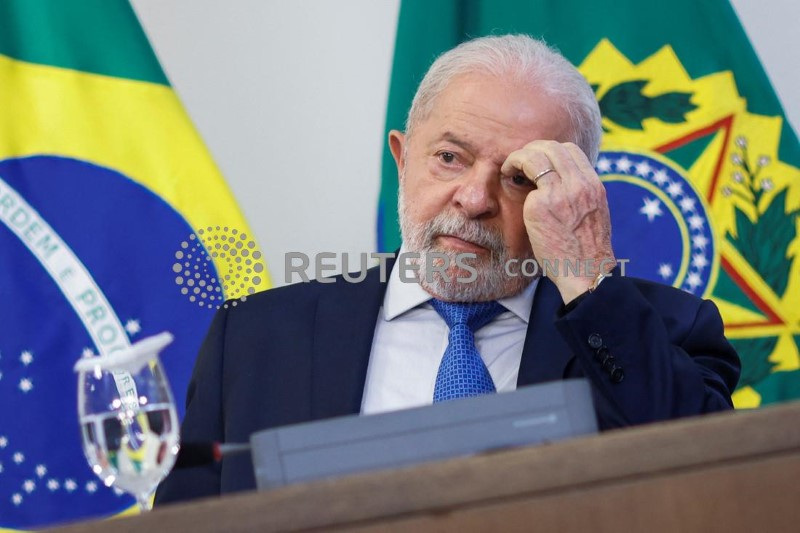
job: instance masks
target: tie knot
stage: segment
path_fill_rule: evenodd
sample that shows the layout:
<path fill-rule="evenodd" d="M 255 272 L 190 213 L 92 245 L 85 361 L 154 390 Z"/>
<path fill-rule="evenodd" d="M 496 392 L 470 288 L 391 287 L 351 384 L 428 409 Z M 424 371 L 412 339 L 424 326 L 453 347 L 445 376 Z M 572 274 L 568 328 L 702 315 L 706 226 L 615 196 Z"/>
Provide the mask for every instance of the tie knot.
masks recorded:
<path fill-rule="evenodd" d="M 485 325 L 506 309 L 496 301 L 468 303 L 454 302 L 447 302 L 436 299 L 431 299 L 430 302 L 433 307 L 444 320 L 451 330 L 458 324 L 465 324 L 472 332 L 476 331 Z"/>

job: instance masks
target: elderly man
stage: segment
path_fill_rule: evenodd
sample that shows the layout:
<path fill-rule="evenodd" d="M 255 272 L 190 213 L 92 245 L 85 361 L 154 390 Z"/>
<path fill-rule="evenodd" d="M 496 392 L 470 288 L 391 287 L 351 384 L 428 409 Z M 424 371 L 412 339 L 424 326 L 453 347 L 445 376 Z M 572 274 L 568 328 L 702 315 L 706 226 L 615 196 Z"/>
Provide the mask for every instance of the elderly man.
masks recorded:
<path fill-rule="evenodd" d="M 739 374 L 739 360 L 725 338 L 716 306 L 673 288 L 620 276 L 611 246 L 609 214 L 604 189 L 593 167 L 601 137 L 600 114 L 592 90 L 572 65 L 544 44 L 524 36 L 483 37 L 463 44 L 437 58 L 421 83 L 409 113 L 405 134 L 392 130 L 388 140 L 398 168 L 403 252 L 417 253 L 418 283 L 404 283 L 400 266 L 394 263 L 387 283 L 374 268 L 361 283 L 306 283 L 267 291 L 220 312 L 214 320 L 197 361 L 189 392 L 182 434 L 184 441 L 246 442 L 252 432 L 266 428 L 350 414 L 387 411 L 581 375 L 591 380 L 599 424 L 604 429 L 728 409 Z M 173 472 L 159 489 L 159 503 L 255 487 L 249 459 L 235 457 L 215 466 Z M 596 272 L 564 272 L 560 267 L 543 278 L 509 274 L 508 265 L 534 258 L 539 262 L 573 261 L 595 266 Z M 431 261 L 443 265 L 448 267 L 427 276 Z"/>

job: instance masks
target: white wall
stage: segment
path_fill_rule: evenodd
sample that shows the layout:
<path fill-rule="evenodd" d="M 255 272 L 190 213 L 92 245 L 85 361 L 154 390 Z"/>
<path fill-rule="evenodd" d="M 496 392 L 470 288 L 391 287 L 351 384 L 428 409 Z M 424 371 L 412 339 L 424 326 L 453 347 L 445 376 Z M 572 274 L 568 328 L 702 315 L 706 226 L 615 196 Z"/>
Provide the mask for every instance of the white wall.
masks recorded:
<path fill-rule="evenodd" d="M 231 186 L 263 249 L 275 285 L 284 284 L 284 254 L 293 250 L 313 254 L 323 251 L 356 253 L 373 251 L 385 109 L 399 0 L 132 0 L 134 6 L 169 77 Z M 798 63 L 800 4 L 797 0 L 736 0 L 732 1 L 797 131 L 800 124 L 800 67 Z"/>
<path fill-rule="evenodd" d="M 375 250 L 375 227 L 385 109 L 399 1 L 352 0 L 340 1 L 310 0 L 134 0 L 134 5 L 166 72 L 219 165 L 257 237 L 275 285 L 284 284 L 284 253 L 297 250 L 310 255 L 325 251 L 357 253 Z"/>
<path fill-rule="evenodd" d="M 741 21 L 782 103 L 788 118 L 795 132 L 800 132 L 800 31 L 800 0 L 732 0 L 731 2 Z"/>

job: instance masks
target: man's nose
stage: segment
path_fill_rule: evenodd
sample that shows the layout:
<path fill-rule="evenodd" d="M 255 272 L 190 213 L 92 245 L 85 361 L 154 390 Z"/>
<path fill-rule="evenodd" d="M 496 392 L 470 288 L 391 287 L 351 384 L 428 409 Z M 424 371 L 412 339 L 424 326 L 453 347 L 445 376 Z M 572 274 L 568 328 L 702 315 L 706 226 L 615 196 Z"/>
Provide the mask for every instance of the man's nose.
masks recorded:
<path fill-rule="evenodd" d="M 471 172 L 467 175 L 462 177 L 453 197 L 453 201 L 456 207 L 461 209 L 467 216 L 474 219 L 483 218 L 490 218 L 498 213 L 497 189 L 499 169 L 473 167 Z"/>

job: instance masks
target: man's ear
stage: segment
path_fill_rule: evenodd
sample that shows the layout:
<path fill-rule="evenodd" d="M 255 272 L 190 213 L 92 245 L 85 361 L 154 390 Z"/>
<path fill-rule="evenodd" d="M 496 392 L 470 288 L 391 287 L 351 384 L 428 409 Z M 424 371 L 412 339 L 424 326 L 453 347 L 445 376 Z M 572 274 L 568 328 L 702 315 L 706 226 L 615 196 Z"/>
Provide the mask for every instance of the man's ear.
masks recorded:
<path fill-rule="evenodd" d="M 405 164 L 406 163 L 403 156 L 406 140 L 406 135 L 398 130 L 390 130 L 388 139 L 390 150 L 395 161 L 398 171 L 398 179 L 402 178 Z"/>

